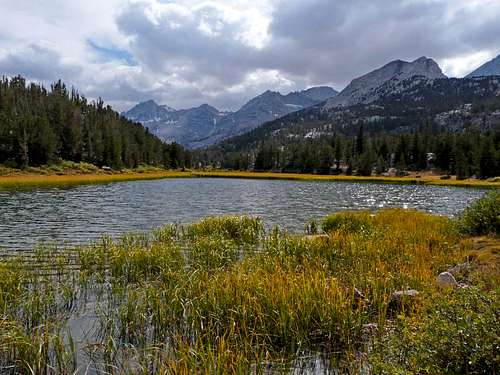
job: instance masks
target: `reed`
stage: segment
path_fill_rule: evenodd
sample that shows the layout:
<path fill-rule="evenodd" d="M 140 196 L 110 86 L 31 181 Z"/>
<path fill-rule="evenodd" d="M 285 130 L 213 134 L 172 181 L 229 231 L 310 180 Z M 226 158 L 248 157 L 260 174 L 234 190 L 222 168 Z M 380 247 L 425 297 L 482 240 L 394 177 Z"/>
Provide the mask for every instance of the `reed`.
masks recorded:
<path fill-rule="evenodd" d="M 471 250 L 470 239 L 464 239 L 450 219 L 409 210 L 383 210 L 374 214 L 367 212 L 348 212 L 328 216 L 323 222 L 324 233 L 312 236 L 290 234 L 275 228 L 266 232 L 260 219 L 248 217 L 207 218 L 188 226 L 167 226 L 148 235 L 126 235 L 116 239 L 105 237 L 93 244 L 70 249 L 40 247 L 30 259 L 15 255 L 0 261 L 0 361 L 11 373 L 46 372 L 53 368 L 69 372 L 91 363 L 94 368 L 111 373 L 231 373 L 266 372 L 274 365 L 297 366 L 300 353 L 319 352 L 331 359 L 328 366 L 360 370 L 363 361 L 387 368 L 405 368 L 394 362 L 394 352 L 379 350 L 378 342 L 392 342 L 395 347 L 410 347 L 408 332 L 421 324 L 430 329 L 443 320 L 433 309 L 439 300 L 441 312 L 459 301 L 452 292 L 442 292 L 434 281 L 438 273 L 467 260 Z M 95 316 L 89 341 L 78 344 L 73 343 L 71 318 L 80 313 Z M 497 304 L 494 279 L 498 281 L 498 268 L 490 268 L 487 273 L 472 271 L 465 281 L 477 283 L 475 288 L 488 290 L 488 298 Z M 391 293 L 409 288 L 420 291 L 419 300 L 398 310 L 391 304 Z M 494 316 L 485 303 L 483 315 L 488 317 L 483 325 L 495 332 Z M 378 335 L 367 338 L 365 324 L 378 324 Z M 419 329 L 420 349 L 432 338 Z M 374 347 L 371 357 L 359 357 L 359 353 L 367 352 Z M 92 301 L 90 311 L 79 308 Z M 408 352 L 407 357 L 416 360 L 416 354 Z"/>

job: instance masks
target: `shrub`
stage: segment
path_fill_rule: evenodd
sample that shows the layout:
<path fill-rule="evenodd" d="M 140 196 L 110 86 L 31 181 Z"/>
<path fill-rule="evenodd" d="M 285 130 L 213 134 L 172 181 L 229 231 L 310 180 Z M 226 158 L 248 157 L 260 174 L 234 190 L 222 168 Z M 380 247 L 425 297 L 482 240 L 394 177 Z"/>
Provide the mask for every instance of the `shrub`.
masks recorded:
<path fill-rule="evenodd" d="M 500 191 L 493 191 L 463 211 L 456 221 L 457 226 L 460 233 L 470 235 L 500 234 Z"/>
<path fill-rule="evenodd" d="M 346 212 L 336 213 L 328 216 L 323 220 L 322 225 L 322 230 L 326 233 L 336 230 L 340 230 L 345 231 L 351 233 L 357 233 L 370 231 L 373 225 L 373 220 L 369 212 L 365 211 L 353 212 L 348 211 Z"/>
<path fill-rule="evenodd" d="M 498 350 L 500 346 L 500 318 L 498 313 L 500 306 L 495 295 L 477 291 L 471 288 L 460 290 L 451 295 L 438 298 L 428 306 L 428 317 L 423 321 L 412 321 L 407 317 L 401 316 L 394 330 L 388 330 L 386 335 L 376 343 L 375 348 L 371 355 L 371 362 L 375 373 L 401 374 L 405 373 L 432 374 L 496 374 L 500 365 L 500 355 Z"/>

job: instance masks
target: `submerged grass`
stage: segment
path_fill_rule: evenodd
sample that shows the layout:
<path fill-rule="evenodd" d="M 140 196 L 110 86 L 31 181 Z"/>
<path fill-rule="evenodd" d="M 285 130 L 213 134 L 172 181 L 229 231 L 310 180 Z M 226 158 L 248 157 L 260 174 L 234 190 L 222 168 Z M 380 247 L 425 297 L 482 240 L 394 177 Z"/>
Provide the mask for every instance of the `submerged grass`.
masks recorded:
<path fill-rule="evenodd" d="M 302 353 L 322 353 L 330 367 L 353 373 L 368 369 L 381 373 L 410 373 L 417 369 L 422 373 L 452 373 L 442 366 L 470 357 L 474 364 L 465 368 L 471 373 L 498 369 L 498 326 L 498 268 L 475 268 L 473 262 L 469 273 L 460 280 L 474 285 L 457 292 L 440 289 L 436 284 L 436 275 L 452 266 L 467 261 L 471 250 L 470 239 L 464 239 L 450 219 L 407 210 L 383 210 L 375 214 L 364 212 L 340 213 L 324 218 L 322 235 L 309 236 L 285 233 L 276 228 L 266 233 L 259 219 L 248 217 L 208 218 L 186 227 L 168 226 L 148 235 L 128 235 L 116 240 L 108 238 L 87 246 L 59 251 L 39 250 L 35 258 L 53 272 L 42 272 L 43 267 L 29 267 L 19 255 L 0 261 L 0 369 L 8 373 L 52 372 L 70 373 L 91 364 L 92 369 L 114 373 L 258 373 L 293 367 Z M 89 295 L 93 301 L 94 328 L 87 338 L 75 346 L 69 319 Z M 477 293 L 483 295 L 478 313 L 470 312 L 456 327 L 470 331 L 474 353 L 453 334 L 453 325 L 441 325 L 450 315 L 463 313 Z M 407 289 L 419 290 L 419 297 L 404 304 L 394 304 L 392 293 Z M 484 330 L 490 330 L 484 344 L 479 338 Z M 374 327 L 375 335 L 367 335 L 367 327 Z M 389 343 L 394 350 L 385 350 L 384 343 Z M 434 361 L 443 365 L 426 366 Z M 464 369 L 454 364 L 450 369 Z M 425 348 L 436 348 L 429 354 Z"/>

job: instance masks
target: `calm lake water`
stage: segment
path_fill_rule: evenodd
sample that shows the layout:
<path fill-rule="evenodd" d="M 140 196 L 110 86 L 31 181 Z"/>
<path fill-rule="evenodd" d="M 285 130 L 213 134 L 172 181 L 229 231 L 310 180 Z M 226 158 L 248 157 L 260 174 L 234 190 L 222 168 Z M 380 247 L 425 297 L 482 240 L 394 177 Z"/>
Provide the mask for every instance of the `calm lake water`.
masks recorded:
<path fill-rule="evenodd" d="M 486 190 L 450 187 L 332 182 L 278 181 L 206 178 L 202 179 L 172 179 L 118 183 L 102 185 L 86 185 L 68 188 L 47 188 L 24 191 L 0 191 L 0 247 L 6 249 L 29 249 L 41 241 L 74 244 L 97 239 L 103 234 L 118 235 L 122 233 L 147 231 L 169 223 L 189 223 L 207 215 L 248 214 L 261 217 L 268 226 L 277 224 L 292 231 L 302 231 L 310 218 L 323 216 L 331 212 L 349 209 L 377 209 L 391 207 L 413 208 L 444 215 L 453 216 L 484 195 Z"/>

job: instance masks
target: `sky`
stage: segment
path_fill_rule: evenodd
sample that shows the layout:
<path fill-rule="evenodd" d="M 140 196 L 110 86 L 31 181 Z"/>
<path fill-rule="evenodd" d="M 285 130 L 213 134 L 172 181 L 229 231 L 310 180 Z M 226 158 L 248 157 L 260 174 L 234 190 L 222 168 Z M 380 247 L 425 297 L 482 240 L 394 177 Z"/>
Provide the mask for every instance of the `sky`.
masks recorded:
<path fill-rule="evenodd" d="M 75 0 L 0 0 L 0 75 L 11 76 L 21 74 L 29 80 L 47 85 L 60 78 L 90 99 L 101 97 L 119 111 L 126 110 L 138 102 L 151 99 L 178 109 L 196 106 L 207 103 L 224 110 L 235 110 L 251 98 L 269 89 L 285 93 L 318 85 L 329 85 L 340 91 L 353 79 L 396 59 L 411 61 L 421 56 L 434 58 L 447 76 L 462 77 L 500 53 L 500 0 Z"/>

